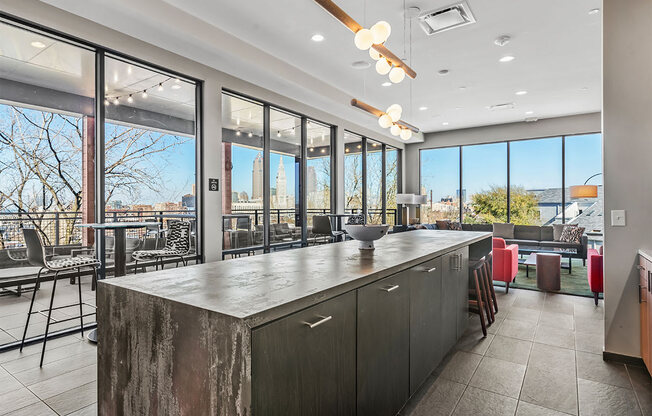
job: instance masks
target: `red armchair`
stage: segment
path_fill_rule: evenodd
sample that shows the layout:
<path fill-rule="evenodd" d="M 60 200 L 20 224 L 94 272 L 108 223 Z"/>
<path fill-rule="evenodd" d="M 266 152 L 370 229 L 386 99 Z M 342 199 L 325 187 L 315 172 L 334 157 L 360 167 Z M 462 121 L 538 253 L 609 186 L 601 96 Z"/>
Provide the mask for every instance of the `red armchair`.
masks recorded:
<path fill-rule="evenodd" d="M 493 248 L 493 262 L 492 271 L 494 280 L 498 280 L 506 283 L 506 294 L 509 290 L 509 285 L 514 279 L 518 271 L 518 245 L 514 244 L 507 246 L 505 240 L 501 238 L 493 238 L 492 242 Z"/>
<path fill-rule="evenodd" d="M 603 292 L 603 255 L 598 252 L 598 250 L 593 249 L 589 249 L 587 253 L 587 274 L 589 286 L 594 295 L 595 306 L 598 306 L 599 293 Z"/>

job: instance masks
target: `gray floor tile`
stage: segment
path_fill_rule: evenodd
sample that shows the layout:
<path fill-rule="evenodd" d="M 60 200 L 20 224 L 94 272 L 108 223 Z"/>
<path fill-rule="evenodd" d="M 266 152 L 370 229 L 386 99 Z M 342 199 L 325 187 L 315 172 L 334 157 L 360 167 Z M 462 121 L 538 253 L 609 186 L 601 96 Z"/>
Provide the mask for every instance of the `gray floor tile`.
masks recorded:
<path fill-rule="evenodd" d="M 631 389 L 632 387 L 625 366 L 622 364 L 610 361 L 604 361 L 600 355 L 578 351 L 576 352 L 577 368 L 577 377 L 584 379 Z"/>
<path fill-rule="evenodd" d="M 16 410 L 18 410 L 35 403 L 39 402 L 39 398 L 26 388 L 23 388 L 11 391 L 7 393 L 0 395 L 0 415 L 4 415 Z"/>
<path fill-rule="evenodd" d="M 42 346 L 42 344 L 32 344 L 24 348 L 22 352 L 17 349 L 11 350 L 6 352 L 0 353 L 0 364 L 1 364 L 34 354 L 40 354 Z M 70 344 L 77 342 L 81 339 L 79 335 L 71 335 L 66 337 L 56 338 L 48 341 L 47 345 L 48 349 Z"/>
<path fill-rule="evenodd" d="M 621 416 L 638 415 L 642 415 L 633 390 L 605 384 L 579 378 L 578 380 L 579 398 L 580 416 L 610 416 L 617 415 Z"/>
<path fill-rule="evenodd" d="M 534 343 L 531 350 L 528 366 L 541 367 L 556 367 L 568 370 L 572 369 L 573 373 L 573 377 L 575 377 L 575 352 L 572 350 L 538 343 Z"/>
<path fill-rule="evenodd" d="M 66 416 L 97 416 L 98 413 L 97 408 L 97 403 L 93 404 L 85 407 L 75 412 L 71 413 Z"/>
<path fill-rule="evenodd" d="M 581 351 L 588 352 L 596 354 L 602 354 L 604 349 L 604 336 L 601 334 L 595 334 L 579 333 L 575 332 L 575 346 L 576 350 Z"/>
<path fill-rule="evenodd" d="M 521 400 L 544 407 L 571 414 L 577 415 L 577 403 L 578 405 L 575 371 L 575 367 L 537 366 L 528 365 L 520 397 Z"/>
<path fill-rule="evenodd" d="M 32 385 L 87 366 L 97 363 L 97 353 L 92 350 L 77 355 L 73 355 L 47 364 L 44 363 L 43 367 L 39 367 L 38 364 L 27 370 L 15 373 L 14 376 L 22 383 L 28 387 Z M 48 350 L 46 349 L 45 355 L 48 356 Z"/>
<path fill-rule="evenodd" d="M 97 365 L 91 365 L 46 380 L 29 386 L 30 390 L 36 394 L 39 398 L 43 400 L 81 386 L 96 380 L 97 376 Z"/>
<path fill-rule="evenodd" d="M 466 387 L 465 385 L 450 381 L 440 377 L 430 387 L 425 393 L 414 408 L 414 409 L 404 414 L 411 416 L 449 416 L 456 406 Z"/>
<path fill-rule="evenodd" d="M 567 414 L 532 404 L 528 403 L 524 401 L 519 401 L 517 411 L 515 416 L 566 416 Z"/>
<path fill-rule="evenodd" d="M 512 306 L 514 307 L 527 308 L 531 309 L 540 310 L 543 308 L 544 301 L 544 297 L 531 297 L 529 296 L 525 297 L 520 295 L 514 302 Z"/>
<path fill-rule="evenodd" d="M 45 399 L 45 403 L 60 414 L 66 415 L 81 409 L 87 406 L 91 405 L 97 401 L 97 383 L 95 381 L 67 391 L 49 398 Z"/>
<path fill-rule="evenodd" d="M 486 351 L 489 347 L 495 335 L 489 333 L 485 338 L 480 330 L 479 332 L 474 328 L 469 328 L 456 344 L 455 348 L 458 350 L 475 353 L 475 354 L 484 355 Z"/>
<path fill-rule="evenodd" d="M 524 377 L 526 366 L 490 357 L 484 357 L 475 372 L 468 385 L 503 395 L 518 399 Z"/>
<path fill-rule="evenodd" d="M 462 351 L 457 351 L 449 361 L 441 374 L 443 378 L 467 385 L 481 360 L 482 356 L 475 354 Z"/>
<path fill-rule="evenodd" d="M 459 402 L 453 414 L 459 416 L 483 415 L 484 416 L 513 416 L 515 412 L 518 400 L 490 392 L 472 387 L 468 387 Z"/>
<path fill-rule="evenodd" d="M 84 340 L 78 340 L 69 344 L 51 348 L 51 343 L 53 340 L 47 343 L 46 353 L 44 359 L 44 366 L 56 361 L 85 353 L 91 353 L 96 350 L 96 345 Z M 34 369 L 39 366 L 40 358 L 40 352 L 39 353 L 23 356 L 14 360 L 3 363 L 2 366 L 8 371 L 15 374 L 27 370 Z"/>
<path fill-rule="evenodd" d="M 506 319 L 530 322 L 535 324 L 538 322 L 541 311 L 538 309 L 533 309 L 515 306 L 510 309 L 507 315 Z"/>
<path fill-rule="evenodd" d="M 485 354 L 487 356 L 524 365 L 526 365 L 528 361 L 532 344 L 532 342 L 496 335 L 490 345 Z"/>
<path fill-rule="evenodd" d="M 652 379 L 646 370 L 642 367 L 626 366 L 631 381 L 640 406 L 642 411 L 645 416 L 652 416 Z"/>
<path fill-rule="evenodd" d="M 604 320 L 604 308 L 600 306 L 595 306 L 592 302 L 587 304 L 574 304 L 574 316 L 580 318 L 599 320 Z"/>
<path fill-rule="evenodd" d="M 55 416 L 58 414 L 44 403 L 40 401 L 33 404 L 14 411 L 6 415 L 8 416 Z"/>
<path fill-rule="evenodd" d="M 546 326 L 547 325 L 539 325 L 537 328 L 534 340 L 535 342 L 543 344 L 556 346 L 570 349 L 574 349 L 575 345 L 574 343 L 575 339 L 574 332 L 569 329 L 564 329 Z"/>
<path fill-rule="evenodd" d="M 573 330 L 574 328 L 574 320 L 572 314 L 566 314 L 555 312 L 551 312 L 544 310 L 541 315 L 539 322 L 540 325 L 544 325 L 557 328 Z"/>
<path fill-rule="evenodd" d="M 585 334 L 600 335 L 604 336 L 604 322 L 600 320 L 593 319 L 587 318 L 575 317 L 575 329 L 576 333 Z"/>
<path fill-rule="evenodd" d="M 534 338 L 536 327 L 537 326 L 529 322 L 520 321 L 516 321 L 509 319 L 505 319 L 497 332 L 497 335 L 505 336 L 524 340 L 528 341 L 532 341 Z"/>

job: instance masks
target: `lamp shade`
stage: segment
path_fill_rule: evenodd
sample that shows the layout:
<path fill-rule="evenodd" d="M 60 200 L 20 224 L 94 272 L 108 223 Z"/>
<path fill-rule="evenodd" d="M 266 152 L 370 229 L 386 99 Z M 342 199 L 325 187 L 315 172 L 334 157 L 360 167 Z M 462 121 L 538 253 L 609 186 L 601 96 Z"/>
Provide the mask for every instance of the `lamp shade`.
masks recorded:
<path fill-rule="evenodd" d="M 404 194 L 398 193 L 400 194 L 396 194 L 396 203 L 399 204 L 405 205 L 409 204 L 413 204 L 413 200 L 414 196 L 413 194 Z"/>
<path fill-rule="evenodd" d="M 597 198 L 598 194 L 598 189 L 597 185 L 578 185 L 570 187 L 570 197 L 574 199 L 583 198 Z"/>

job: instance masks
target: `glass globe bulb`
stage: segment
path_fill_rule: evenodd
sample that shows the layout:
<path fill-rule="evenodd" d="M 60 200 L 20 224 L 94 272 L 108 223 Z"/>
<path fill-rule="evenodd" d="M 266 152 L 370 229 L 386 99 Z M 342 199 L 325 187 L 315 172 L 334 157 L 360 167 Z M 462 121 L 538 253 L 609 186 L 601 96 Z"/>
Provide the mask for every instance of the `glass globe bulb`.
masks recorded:
<path fill-rule="evenodd" d="M 378 74 L 383 75 L 389 73 L 391 69 L 391 65 L 389 63 L 386 59 L 382 59 L 378 60 L 375 67 Z"/>
<path fill-rule="evenodd" d="M 389 74 L 389 78 L 392 83 L 400 83 L 405 77 L 405 71 L 400 67 L 395 67 L 390 70 Z"/>
<path fill-rule="evenodd" d="M 383 128 L 387 128 L 391 126 L 392 125 L 392 121 L 388 114 L 384 114 L 383 115 L 379 117 L 378 121 L 380 126 Z"/>
<path fill-rule="evenodd" d="M 369 50 L 369 54 L 371 58 L 377 61 L 382 57 L 379 52 L 374 49 L 375 48 L 370 48 Z"/>
<path fill-rule="evenodd" d="M 393 124 L 390 129 L 390 133 L 394 136 L 399 136 L 401 133 L 401 128 L 397 124 Z"/>
<path fill-rule="evenodd" d="M 402 108 L 401 106 L 397 104 L 393 104 L 387 109 L 386 113 L 389 115 L 393 122 L 397 122 L 401 118 L 402 112 Z"/>
<path fill-rule="evenodd" d="M 405 140 L 409 140 L 410 139 L 412 135 L 412 131 L 409 129 L 402 129 L 400 133 L 400 135 L 401 139 Z"/>
<path fill-rule="evenodd" d="M 355 46 L 361 50 L 366 50 L 370 48 L 373 43 L 373 36 L 370 30 L 362 28 L 356 33 L 354 39 Z"/>
<path fill-rule="evenodd" d="M 373 44 L 382 44 L 387 40 L 391 33 L 391 26 L 385 21 L 380 21 L 372 26 L 370 30 L 373 36 Z"/>

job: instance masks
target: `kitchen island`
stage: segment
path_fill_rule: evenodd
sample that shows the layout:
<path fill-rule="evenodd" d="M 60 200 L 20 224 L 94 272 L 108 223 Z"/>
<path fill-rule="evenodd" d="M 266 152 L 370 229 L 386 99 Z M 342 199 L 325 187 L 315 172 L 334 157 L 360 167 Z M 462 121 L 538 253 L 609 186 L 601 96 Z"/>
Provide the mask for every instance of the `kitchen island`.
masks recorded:
<path fill-rule="evenodd" d="M 203 415 L 396 414 L 461 336 L 468 320 L 468 260 L 486 255 L 491 249 L 491 233 L 423 230 L 389 235 L 377 241 L 375 251 L 359 251 L 355 240 L 106 280 L 98 283 L 98 414 Z"/>

